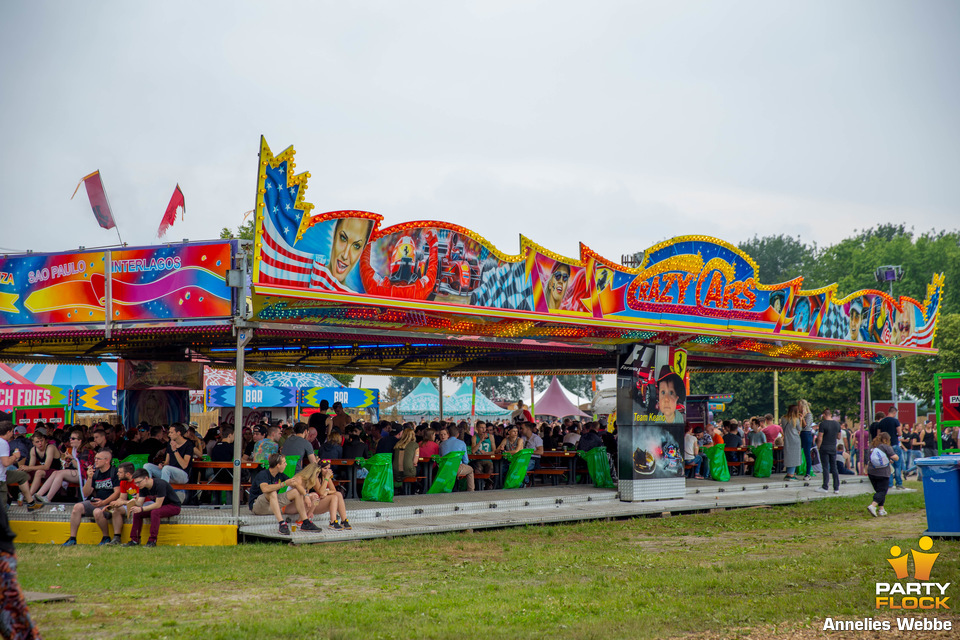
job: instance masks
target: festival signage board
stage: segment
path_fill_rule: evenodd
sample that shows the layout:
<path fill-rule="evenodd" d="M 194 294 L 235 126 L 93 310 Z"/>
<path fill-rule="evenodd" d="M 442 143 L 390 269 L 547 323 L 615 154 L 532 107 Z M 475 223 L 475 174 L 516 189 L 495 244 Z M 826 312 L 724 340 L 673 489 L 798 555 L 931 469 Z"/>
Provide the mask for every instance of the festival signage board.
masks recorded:
<path fill-rule="evenodd" d="M 670 239 L 647 249 L 638 267 L 627 267 L 605 259 L 581 243 L 578 258 L 559 255 L 522 236 L 516 256 L 500 250 L 477 233 L 462 226 L 436 221 L 408 222 L 381 228 L 382 216 L 370 212 L 347 210 L 313 214 L 313 205 L 303 199 L 309 173 L 294 174 L 294 148 L 275 155 L 261 139 L 254 250 L 254 315 L 261 321 L 379 327 L 383 315 L 356 305 L 392 308 L 409 328 L 455 332 L 456 322 L 438 316 L 461 313 L 456 319 L 481 317 L 498 326 L 494 334 L 518 337 L 543 335 L 540 322 L 560 321 L 584 327 L 581 335 L 595 340 L 597 330 L 609 330 L 609 337 L 648 341 L 641 328 L 701 334 L 702 340 L 688 349 L 747 351 L 778 358 L 799 356 L 796 344 L 823 345 L 833 343 L 852 358 L 881 360 L 871 348 L 883 346 L 902 352 L 932 349 L 944 283 L 943 274 L 935 274 L 922 301 L 869 289 L 841 295 L 836 284 L 805 291 L 802 276 L 783 283 L 764 283 L 756 261 L 736 246 L 709 236 L 691 235 Z M 837 358 L 837 353 L 812 346 L 806 358 Z M 577 339 L 577 329 L 564 329 L 563 338 Z M 478 330 L 476 321 L 465 332 Z"/>
<path fill-rule="evenodd" d="M 326 400 L 331 408 L 335 402 L 340 402 L 344 408 L 353 408 L 357 409 L 370 408 L 375 408 L 379 406 L 379 389 L 336 388 L 330 387 L 324 388 L 317 387 L 300 389 L 300 407 L 319 407 L 322 400 Z"/>
<path fill-rule="evenodd" d="M 299 391 L 296 387 L 243 386 L 243 406 L 257 408 L 265 407 L 276 408 L 297 406 Z M 236 401 L 236 386 L 208 386 L 206 390 L 206 404 L 208 408 L 225 407 L 235 407 Z"/>
<path fill-rule="evenodd" d="M 163 389 L 170 390 L 199 390 L 204 388 L 204 367 L 203 363 L 187 362 L 175 362 L 140 360 L 121 360 L 118 365 L 118 389 L 125 390 Z"/>
<path fill-rule="evenodd" d="M 56 429 L 62 429 L 65 423 L 67 414 L 67 408 L 63 405 L 47 405 L 45 406 L 35 406 L 19 407 L 13 410 L 14 424 L 17 426 L 22 426 L 26 427 L 27 433 L 32 434 L 35 430 L 38 422 L 42 422 L 46 425 L 51 426 Z"/>
<path fill-rule="evenodd" d="M 80 385 L 75 387 L 72 393 L 73 401 L 73 406 L 76 411 L 99 412 L 115 412 L 117 409 L 117 387 L 112 385 Z"/>
<path fill-rule="evenodd" d="M 232 293 L 226 282 L 226 272 L 232 268 L 232 248 L 230 243 L 190 244 L 112 251 L 112 281 L 113 321 L 126 321 L 229 317 L 232 312 Z"/>
<path fill-rule="evenodd" d="M 105 271 L 105 251 L 46 254 L 25 254 L 0 257 L 0 326 L 103 322 L 106 294 Z"/>
<path fill-rule="evenodd" d="M 684 378 L 687 372 L 687 353 L 682 349 L 661 345 L 655 346 L 636 344 L 621 349 L 618 354 L 617 383 L 617 405 L 619 477 L 625 481 L 683 477 L 682 447 L 686 417 Z"/>
<path fill-rule="evenodd" d="M 960 448 L 950 449 L 943 449 L 942 435 L 945 428 L 960 427 L 960 373 L 941 373 L 935 374 L 936 414 L 937 437 L 938 449 L 940 453 L 960 453 Z"/>
<path fill-rule="evenodd" d="M 232 267 L 233 241 L 197 244 L 179 244 L 108 251 L 85 251 L 49 254 L 23 254 L 0 256 L 0 327 L 64 324 L 103 324 L 108 306 L 112 308 L 112 321 L 117 322 L 228 317 L 232 315 L 232 290 L 227 286 L 226 273 Z"/>
<path fill-rule="evenodd" d="M 917 406 L 915 401 L 899 401 L 896 403 L 898 410 L 898 421 L 902 424 L 917 425 Z M 894 404 L 892 400 L 879 400 L 872 403 L 874 417 L 879 411 L 888 414 Z"/>
<path fill-rule="evenodd" d="M 0 385 L 0 410 L 8 412 L 13 408 L 31 406 L 52 406 L 67 405 L 69 401 L 69 388 L 50 385 L 20 384 L 13 385 Z"/>

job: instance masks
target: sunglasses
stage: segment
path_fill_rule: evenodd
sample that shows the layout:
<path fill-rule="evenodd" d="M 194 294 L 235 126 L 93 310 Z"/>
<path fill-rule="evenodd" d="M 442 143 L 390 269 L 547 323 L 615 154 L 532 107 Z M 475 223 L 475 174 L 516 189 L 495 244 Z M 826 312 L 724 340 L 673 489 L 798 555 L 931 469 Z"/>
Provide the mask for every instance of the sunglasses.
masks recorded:
<path fill-rule="evenodd" d="M 553 274 L 553 278 L 561 282 L 565 282 L 569 280 L 569 274 L 561 271 L 558 271 Z"/>

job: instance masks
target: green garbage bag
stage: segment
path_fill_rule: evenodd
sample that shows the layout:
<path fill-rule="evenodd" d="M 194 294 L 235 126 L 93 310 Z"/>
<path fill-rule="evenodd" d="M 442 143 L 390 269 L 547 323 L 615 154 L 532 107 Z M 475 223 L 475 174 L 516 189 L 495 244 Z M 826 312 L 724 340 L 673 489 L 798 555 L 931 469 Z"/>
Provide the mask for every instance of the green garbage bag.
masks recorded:
<path fill-rule="evenodd" d="M 614 488 L 615 486 L 611 478 L 607 451 L 605 447 L 597 447 L 588 451 L 577 451 L 578 456 L 586 461 L 590 477 L 597 488 Z"/>
<path fill-rule="evenodd" d="M 503 458 L 510 463 L 504 482 L 503 489 L 509 489 L 521 487 L 526 476 L 531 457 L 533 453 L 534 449 L 523 449 L 515 454 L 509 453 L 502 454 Z"/>
<path fill-rule="evenodd" d="M 726 482 L 730 480 L 730 475 L 724 450 L 725 446 L 723 442 L 719 444 L 705 447 L 701 450 L 709 462 L 710 475 L 714 481 Z"/>
<path fill-rule="evenodd" d="M 754 457 L 753 476 L 759 478 L 767 478 L 771 476 L 773 465 L 773 447 L 772 443 L 766 443 L 761 445 L 751 447 L 752 453 Z"/>
<path fill-rule="evenodd" d="M 807 470 L 806 455 L 805 457 L 801 451 L 800 460 L 800 464 L 797 469 L 796 474 L 797 476 L 802 477 L 807 474 Z"/>
<path fill-rule="evenodd" d="M 428 494 L 447 493 L 451 493 L 457 479 L 458 471 L 463 459 L 463 451 L 454 451 L 443 456 L 435 455 L 430 458 L 439 465 L 432 484 L 427 492 Z"/>
<path fill-rule="evenodd" d="M 394 491 L 392 454 L 388 453 L 375 454 L 367 460 L 356 458 L 356 464 L 368 471 L 363 484 L 361 499 L 365 501 L 393 502 Z"/>

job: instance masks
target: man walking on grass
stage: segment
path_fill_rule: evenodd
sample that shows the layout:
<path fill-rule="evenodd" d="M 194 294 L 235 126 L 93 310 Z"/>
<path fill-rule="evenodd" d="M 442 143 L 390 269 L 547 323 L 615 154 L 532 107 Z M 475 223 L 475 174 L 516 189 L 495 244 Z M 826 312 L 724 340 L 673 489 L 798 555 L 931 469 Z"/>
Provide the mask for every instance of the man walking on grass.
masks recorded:
<path fill-rule="evenodd" d="M 832 414 L 828 408 L 823 413 L 816 441 L 820 456 L 821 463 L 823 467 L 823 483 L 821 488 L 815 490 L 827 494 L 830 474 L 833 478 L 834 494 L 839 495 L 839 474 L 837 466 L 837 443 L 841 428 L 840 423 L 832 419 Z"/>

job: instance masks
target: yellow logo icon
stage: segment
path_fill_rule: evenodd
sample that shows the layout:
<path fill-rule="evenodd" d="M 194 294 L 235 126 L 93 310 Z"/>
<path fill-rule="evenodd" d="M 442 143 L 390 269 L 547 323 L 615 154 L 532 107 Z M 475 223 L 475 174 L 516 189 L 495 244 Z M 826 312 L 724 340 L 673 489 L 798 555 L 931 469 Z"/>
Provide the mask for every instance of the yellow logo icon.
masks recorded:
<path fill-rule="evenodd" d="M 929 581 L 932 569 L 940 554 L 932 553 L 933 541 L 929 536 L 923 536 L 918 543 L 920 550 L 911 549 L 908 554 L 898 546 L 891 547 L 888 562 L 894 570 L 898 582 L 887 583 L 881 582 L 876 583 L 876 609 L 913 610 L 950 609 L 949 598 L 946 594 L 950 583 L 942 584 Z M 913 561 L 913 572 L 912 581 L 899 582 L 911 578 L 909 570 L 909 560 L 912 555 Z"/>
<path fill-rule="evenodd" d="M 928 581 L 933 567 L 940 553 L 924 553 L 932 550 L 933 542 L 929 536 L 924 536 L 918 542 L 921 551 L 910 549 L 914 560 L 914 580 Z M 899 546 L 892 546 L 889 553 L 893 557 L 887 560 L 895 571 L 897 579 L 901 580 L 908 577 L 908 554 L 902 552 Z"/>

